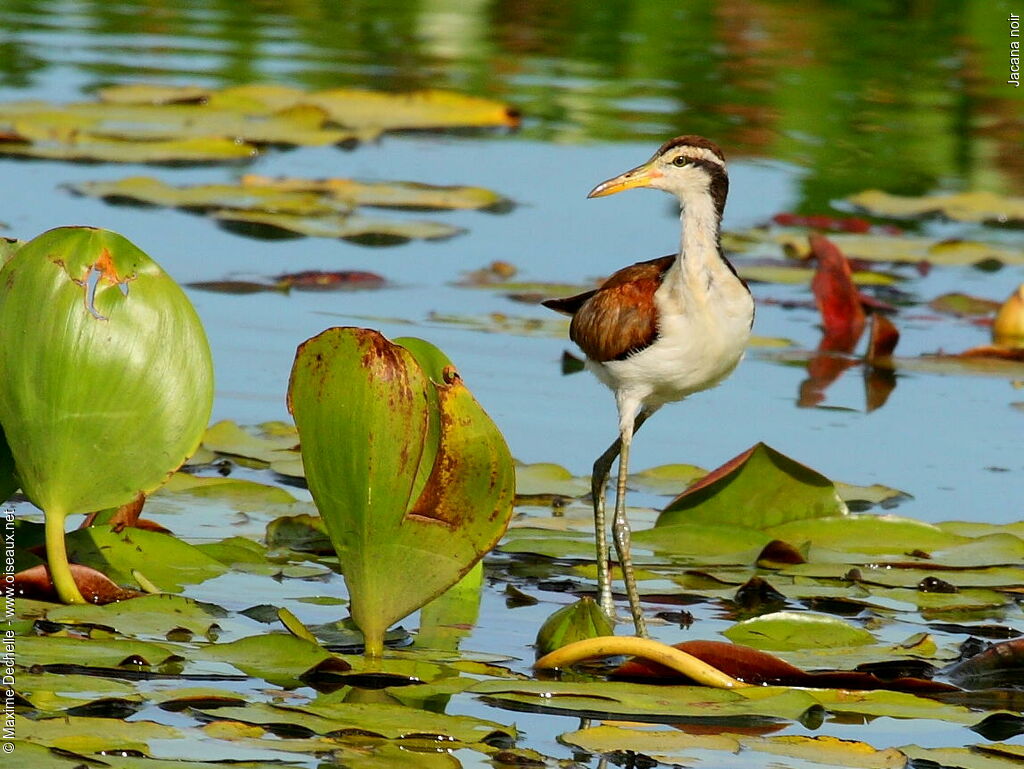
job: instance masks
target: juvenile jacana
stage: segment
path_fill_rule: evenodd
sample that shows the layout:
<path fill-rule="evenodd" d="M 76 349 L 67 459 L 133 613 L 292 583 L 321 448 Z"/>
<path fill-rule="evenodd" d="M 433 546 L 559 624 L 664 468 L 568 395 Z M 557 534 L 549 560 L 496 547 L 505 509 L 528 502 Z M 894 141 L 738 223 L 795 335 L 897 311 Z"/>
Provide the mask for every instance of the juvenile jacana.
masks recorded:
<path fill-rule="evenodd" d="M 629 450 L 634 432 L 660 407 L 716 385 L 732 372 L 743 356 L 752 325 L 754 309 L 753 297 L 721 250 L 720 226 L 728 190 L 728 178 L 723 153 L 711 140 L 689 134 L 665 142 L 647 163 L 597 185 L 587 197 L 600 197 L 643 186 L 673 193 L 680 202 L 682 231 L 679 253 L 632 265 L 614 273 L 599 288 L 572 297 L 545 301 L 544 306 L 571 315 L 570 337 L 586 354 L 588 368 L 614 392 L 619 418 L 619 438 L 595 461 L 592 478 L 600 603 L 609 616 L 614 618 L 605 516 L 605 497 L 611 465 L 619 457 L 613 525 L 613 537 L 637 635 L 648 635 L 630 557 L 630 530 L 625 511 Z"/>

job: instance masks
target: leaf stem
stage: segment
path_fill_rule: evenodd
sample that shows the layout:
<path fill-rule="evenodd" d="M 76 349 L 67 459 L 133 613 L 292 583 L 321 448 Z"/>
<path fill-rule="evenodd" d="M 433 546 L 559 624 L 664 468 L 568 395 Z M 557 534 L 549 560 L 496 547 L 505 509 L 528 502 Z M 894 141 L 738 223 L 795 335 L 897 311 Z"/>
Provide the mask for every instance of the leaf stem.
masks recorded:
<path fill-rule="evenodd" d="M 72 574 L 68 560 L 65 541 L 65 516 L 49 513 L 45 513 L 45 539 L 48 568 L 56 591 L 60 601 L 66 604 L 82 604 L 87 603 L 79 590 Z"/>
<path fill-rule="evenodd" d="M 750 685 L 732 677 L 694 656 L 668 645 L 653 640 L 630 636 L 603 636 L 571 643 L 540 658 L 534 665 L 535 669 L 562 668 L 592 657 L 629 654 L 659 663 L 685 675 L 698 684 L 721 689 L 745 688 Z"/>

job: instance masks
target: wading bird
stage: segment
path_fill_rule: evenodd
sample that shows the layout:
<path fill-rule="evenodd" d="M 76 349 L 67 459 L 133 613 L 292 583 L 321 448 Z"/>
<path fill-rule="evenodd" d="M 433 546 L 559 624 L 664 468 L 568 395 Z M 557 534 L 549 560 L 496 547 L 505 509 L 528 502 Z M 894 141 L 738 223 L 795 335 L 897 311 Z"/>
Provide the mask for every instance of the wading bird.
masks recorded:
<path fill-rule="evenodd" d="M 639 187 L 661 189 L 677 196 L 681 209 L 682 234 L 679 253 L 636 264 L 617 271 L 598 288 L 572 297 L 545 301 L 547 307 L 571 315 L 570 338 L 585 352 L 589 369 L 614 392 L 619 418 L 619 438 L 595 461 L 592 478 L 600 603 L 609 616 L 614 618 L 605 514 L 605 496 L 612 463 L 619 457 L 613 524 L 613 537 L 637 635 L 648 635 L 630 556 L 630 528 L 624 512 L 629 452 L 634 433 L 660 407 L 716 385 L 730 374 L 742 358 L 750 333 L 754 312 L 753 297 L 721 250 L 720 226 L 728 190 L 728 179 L 723 153 L 714 143 L 700 136 L 680 136 L 663 144 L 647 163 L 597 185 L 587 197 L 600 197 Z"/>

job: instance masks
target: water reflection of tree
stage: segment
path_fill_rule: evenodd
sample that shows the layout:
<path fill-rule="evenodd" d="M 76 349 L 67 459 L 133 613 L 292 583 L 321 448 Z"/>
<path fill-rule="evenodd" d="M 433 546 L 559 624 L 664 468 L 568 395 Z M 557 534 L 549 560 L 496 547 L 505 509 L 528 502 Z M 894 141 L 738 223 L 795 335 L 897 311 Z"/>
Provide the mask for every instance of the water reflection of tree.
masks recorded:
<path fill-rule="evenodd" d="M 643 140 L 689 131 L 713 136 L 734 153 L 770 157 L 804 166 L 800 210 L 819 213 L 832 201 L 869 186 L 919 194 L 947 179 L 977 179 L 1018 189 L 1024 185 L 1024 163 L 1019 152 L 1021 103 L 997 87 L 1005 34 L 986 2 L 880 4 L 866 0 L 842 3 L 728 0 L 679 3 L 674 0 L 562 0 L 349 0 L 345 2 L 193 0 L 150 0 L 54 4 L 33 0 L 15 0 L 0 7 L 0 24 L 7 36 L 0 50 L 0 82 L 11 88 L 33 87 L 51 69 L 70 66 L 90 86 L 143 75 L 155 80 L 236 83 L 267 79 L 312 87 L 355 86 L 396 90 L 434 86 L 464 90 L 510 100 L 528 116 L 526 135 L 547 140 Z M 81 52 L 60 44 L 63 24 L 96 42 Z M 991 172 L 1002 166 L 1010 173 L 997 181 Z"/>

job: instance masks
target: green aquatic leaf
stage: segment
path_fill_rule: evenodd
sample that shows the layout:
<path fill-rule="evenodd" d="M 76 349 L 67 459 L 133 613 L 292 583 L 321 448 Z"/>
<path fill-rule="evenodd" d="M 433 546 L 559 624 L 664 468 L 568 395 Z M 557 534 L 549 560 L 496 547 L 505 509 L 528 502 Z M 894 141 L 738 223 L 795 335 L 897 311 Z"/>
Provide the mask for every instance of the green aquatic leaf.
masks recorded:
<path fill-rule="evenodd" d="M 738 554 L 743 554 L 742 563 L 752 563 L 762 549 L 773 538 L 755 529 L 738 526 L 708 524 L 697 522 L 683 522 L 673 524 L 659 525 L 654 528 L 634 532 L 633 541 L 662 555 L 675 556 L 709 556 L 718 563 L 727 562 Z"/>
<path fill-rule="evenodd" d="M 137 142 L 85 135 L 66 143 L 56 142 L 0 141 L 0 157 L 17 157 L 88 162 L 114 162 L 156 164 L 192 165 L 248 161 L 257 155 L 255 146 L 226 139 L 209 137 Z"/>
<path fill-rule="evenodd" d="M 1004 224 L 1013 222 L 1024 221 L 1024 198 L 1005 197 L 991 191 L 975 190 L 952 194 L 943 194 L 914 197 L 895 195 L 878 190 L 867 190 L 846 198 L 848 202 L 877 216 L 900 218 L 910 218 L 938 214 L 956 221 L 994 223 Z"/>
<path fill-rule="evenodd" d="M 196 450 L 213 406 L 213 370 L 210 349 L 197 314 L 181 289 L 152 259 L 119 234 L 87 227 L 66 227 L 49 231 L 21 247 L 0 273 L 0 418 L 24 493 L 46 513 L 48 558 L 58 592 L 65 602 L 83 601 L 64 563 L 63 531 L 65 516 L 120 506 L 154 490 Z"/>
<path fill-rule="evenodd" d="M 266 541 L 269 548 L 285 548 L 297 551 L 323 554 L 335 552 L 324 521 L 320 516 L 302 514 L 295 516 L 283 516 L 275 519 L 268 524 L 266 531 Z"/>
<path fill-rule="evenodd" d="M 246 637 L 230 643 L 209 644 L 201 647 L 192 654 L 193 659 L 229 663 L 248 675 L 265 680 L 273 684 L 286 687 L 299 685 L 302 675 L 328 660 L 333 660 L 337 671 L 347 670 L 351 667 L 337 658 L 318 644 L 286 633 L 270 633 L 262 635 Z"/>
<path fill-rule="evenodd" d="M 224 209 L 255 210 L 308 216 L 349 211 L 351 207 L 325 198 L 314 193 L 284 192 L 268 187 L 248 187 L 236 184 L 214 184 L 179 186 L 171 185 L 151 177 L 131 177 L 113 181 L 82 182 L 69 185 L 69 189 L 80 195 L 99 198 L 118 203 L 126 201 L 155 206 L 181 208 L 198 211 Z"/>
<path fill-rule="evenodd" d="M 687 464 L 665 464 L 629 474 L 629 488 L 640 491 L 662 495 L 676 495 L 694 482 L 707 475 L 708 471 L 698 466 Z"/>
<path fill-rule="evenodd" d="M 937 549 L 967 543 L 967 539 L 944 531 L 934 525 L 912 519 L 893 516 L 851 515 L 786 522 L 767 529 L 767 533 L 776 538 L 795 544 L 809 542 L 815 546 L 850 552 L 874 554 L 887 553 L 904 553 L 916 550 L 931 551 Z"/>
<path fill-rule="evenodd" d="M 682 523 L 732 524 L 749 528 L 764 529 L 789 521 L 846 514 L 846 506 L 839 496 L 833 483 L 816 471 L 791 459 L 762 443 L 758 443 L 701 479 L 668 504 L 656 522 L 659 527 Z"/>
<path fill-rule="evenodd" d="M 609 636 L 614 634 L 614 626 L 608 617 L 592 598 L 586 596 L 573 603 L 558 609 L 545 620 L 538 631 L 534 646 L 537 657 L 545 655 L 571 643 L 601 636 Z"/>
<path fill-rule="evenodd" d="M 682 718 L 764 717 L 796 720 L 818 703 L 809 691 L 776 687 L 753 687 L 735 690 L 715 689 L 699 686 L 677 686 L 667 687 L 617 682 L 586 681 L 581 683 L 557 681 L 495 681 L 479 682 L 468 690 L 491 704 L 519 709 L 524 705 L 548 712 L 579 715 L 598 714 L 605 719 L 610 716 L 645 717 L 660 721 Z"/>
<path fill-rule="evenodd" d="M 726 726 L 719 734 L 692 734 L 674 729 L 641 729 L 602 725 L 562 734 L 558 740 L 591 753 L 609 755 L 629 751 L 649 757 L 663 764 L 678 765 L 698 764 L 704 751 L 717 751 L 729 754 L 727 761 L 736 762 L 731 756 L 741 753 L 754 752 L 806 760 L 815 764 L 866 769 L 903 769 L 907 761 L 906 755 L 894 748 L 879 750 L 864 742 L 840 739 L 826 735 L 816 736 L 793 735 L 775 736 L 753 736 L 732 732 Z M 753 757 L 745 755 L 740 761 L 748 761 Z"/>
<path fill-rule="evenodd" d="M 370 218 L 355 214 L 303 215 L 257 211 L 229 210 L 217 210 L 210 213 L 214 218 L 235 232 L 256 237 L 276 237 L 282 234 L 343 239 L 366 245 L 393 245 L 416 239 L 433 240 L 445 239 L 461 234 L 464 230 L 446 223 L 422 220 L 390 220 Z"/>
<path fill-rule="evenodd" d="M 767 614 L 737 623 L 722 633 L 733 642 L 766 651 L 858 646 L 873 643 L 875 639 L 870 632 L 834 617 L 803 612 L 784 611 Z"/>
<path fill-rule="evenodd" d="M 160 594 L 145 596 L 129 601 L 108 604 L 103 606 L 89 605 L 62 606 L 47 611 L 47 620 L 67 624 L 93 624 L 115 628 L 123 635 L 148 636 L 164 636 L 173 629 L 183 628 L 199 636 L 206 636 L 229 615 L 223 608 L 179 596 Z"/>
<path fill-rule="evenodd" d="M 27 668 L 37 665 L 76 665 L 103 668 L 116 668 L 129 660 L 143 660 L 150 666 L 159 665 L 180 651 L 171 645 L 131 639 L 86 639 L 71 637 L 47 636 L 22 636 L 16 640 L 18 664 Z"/>
<path fill-rule="evenodd" d="M 590 491 L 590 483 L 588 478 L 573 475 L 570 471 L 560 465 L 553 463 L 541 463 L 525 464 L 517 461 L 516 468 L 516 491 L 518 495 L 552 494 L 573 497 L 582 496 Z"/>
<path fill-rule="evenodd" d="M 118 532 L 106 526 L 95 526 L 70 532 L 66 539 L 69 558 L 74 562 L 97 569 L 119 584 L 139 587 L 133 572 L 139 572 L 163 591 L 179 592 L 185 584 L 194 584 L 219 576 L 228 570 L 226 566 L 201 550 L 170 535 L 138 528 L 127 528 Z"/>
<path fill-rule="evenodd" d="M 66 716 L 48 719 L 31 719 L 15 716 L 14 728 L 19 740 L 78 753 L 96 753 L 102 751 L 133 751 L 149 754 L 151 741 L 176 740 L 183 739 L 187 735 L 178 728 L 149 721 L 129 721 L 107 718 L 80 717 Z"/>
<path fill-rule="evenodd" d="M 507 207 L 511 203 L 497 193 L 482 187 L 433 185 L 406 181 L 368 182 L 343 178 L 333 178 L 312 180 L 299 178 L 272 178 L 248 173 L 241 178 L 242 189 L 267 189 L 282 194 L 310 193 L 335 201 L 335 205 L 348 207 L 365 206 L 430 211 L 470 209 L 493 209 Z"/>
<path fill-rule="evenodd" d="M 937 297 L 929 302 L 928 306 L 935 310 L 961 317 L 965 317 L 989 315 L 997 311 L 1001 305 L 998 301 L 986 299 L 958 292 L 950 292 Z"/>
<path fill-rule="evenodd" d="M 366 637 L 368 653 L 379 656 L 386 627 L 433 599 L 460 579 L 499 539 L 511 518 L 514 481 L 512 461 L 500 432 L 472 396 L 442 352 L 420 339 L 391 343 L 375 331 L 333 327 L 298 348 L 289 388 L 289 402 L 299 431 L 309 487 L 340 558 L 351 598 L 352 615 Z"/>

